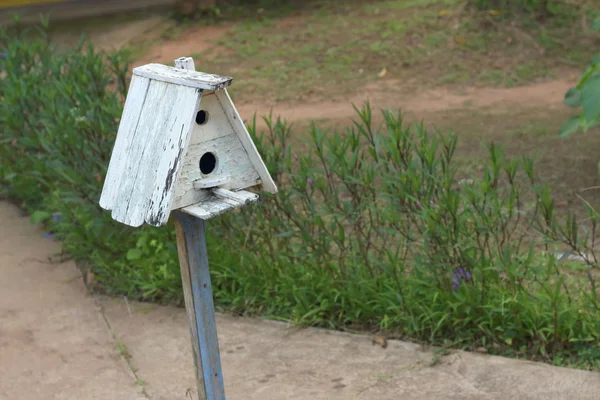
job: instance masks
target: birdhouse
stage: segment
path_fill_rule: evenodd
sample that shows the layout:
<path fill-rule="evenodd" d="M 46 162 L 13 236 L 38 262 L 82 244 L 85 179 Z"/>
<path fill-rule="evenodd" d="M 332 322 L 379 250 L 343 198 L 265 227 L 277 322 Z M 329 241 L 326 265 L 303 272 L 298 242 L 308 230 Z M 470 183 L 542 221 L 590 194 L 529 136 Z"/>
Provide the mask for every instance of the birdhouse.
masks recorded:
<path fill-rule="evenodd" d="M 176 68 L 159 64 L 148 64 L 134 69 L 100 201 L 101 207 L 112 211 L 113 220 L 136 227 L 146 223 L 157 227 L 167 223 L 171 210 L 177 209 L 203 219 L 209 218 L 256 201 L 259 196 L 243 189 L 256 186 L 267 192 L 275 193 L 277 189 L 226 89 L 232 82 L 232 78 L 194 71 L 191 58 L 176 59 Z"/>

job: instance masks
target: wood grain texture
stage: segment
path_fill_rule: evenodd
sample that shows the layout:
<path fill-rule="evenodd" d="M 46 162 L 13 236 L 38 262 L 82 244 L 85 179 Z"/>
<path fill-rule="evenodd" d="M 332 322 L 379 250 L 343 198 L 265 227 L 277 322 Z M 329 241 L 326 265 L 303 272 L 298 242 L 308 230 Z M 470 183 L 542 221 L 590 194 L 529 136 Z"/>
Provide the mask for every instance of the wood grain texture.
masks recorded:
<path fill-rule="evenodd" d="M 188 144 L 190 129 L 201 94 L 198 89 L 151 80 L 139 120 L 132 146 L 128 149 L 126 162 L 121 173 L 123 177 L 112 216 L 117 221 L 136 227 L 146 222 L 155 226 L 163 225 L 167 222 L 171 208 L 171 202 L 174 189 L 181 167 L 182 156 Z"/>
<path fill-rule="evenodd" d="M 186 207 L 182 208 L 181 211 L 201 219 L 207 220 L 232 210 L 237 209 L 258 201 L 259 197 L 257 194 L 250 192 L 241 190 L 235 192 L 220 188 L 207 191 L 209 194 L 202 202 Z"/>
<path fill-rule="evenodd" d="M 215 94 L 203 96 L 199 108 L 207 113 L 208 119 L 206 123 L 201 125 L 195 124 L 192 131 L 190 143 L 185 157 L 177 185 L 172 208 L 177 209 L 195 204 L 204 200 L 208 196 L 205 192 L 194 188 L 194 183 L 206 179 L 221 181 L 219 186 L 229 189 L 241 189 L 257 185 L 259 175 L 247 152 L 231 124 Z M 199 159 L 207 152 L 213 153 L 217 160 L 216 170 L 207 175 L 203 175 L 199 168 Z"/>
<path fill-rule="evenodd" d="M 215 94 L 231 125 L 234 131 L 240 140 L 253 165 L 261 179 L 262 185 L 262 189 L 270 193 L 277 193 L 277 188 L 260 155 L 245 126 L 226 89 L 225 89 L 216 91 Z"/>
<path fill-rule="evenodd" d="M 145 222 L 155 226 L 163 225 L 168 221 L 174 192 L 174 187 L 181 169 L 183 154 L 189 143 L 191 127 L 194 122 L 195 112 L 201 97 L 201 90 L 146 78 L 134 77 L 126 102 L 116 141 L 100 201 L 101 206 L 112 211 L 112 216 L 115 220 L 131 226 L 139 226 Z"/>
<path fill-rule="evenodd" d="M 190 266 L 185 233 L 178 217 L 177 211 L 175 214 L 175 225 L 178 251 L 184 296 L 186 312 L 188 319 L 195 371 L 196 380 L 197 386 L 198 400 L 207 400 L 204 382 L 204 378 L 200 353 L 200 339 L 198 335 L 198 331 L 197 318 L 194 303 L 194 297 L 191 279 L 191 270 Z M 195 70 L 193 59 L 183 57 L 175 60 L 175 68 Z"/>
<path fill-rule="evenodd" d="M 148 203 L 142 203 L 142 209 L 147 208 L 145 219 L 150 225 L 159 226 L 167 222 L 170 214 L 175 187 L 178 180 L 184 156 L 190 140 L 191 127 L 194 123 L 195 115 L 194 111 L 198 107 L 202 94 L 202 90 L 195 90 L 183 87 L 177 87 L 175 100 L 171 103 L 175 113 L 165 124 L 165 128 L 160 134 L 153 149 L 153 153 L 146 158 L 152 160 L 159 160 L 154 179 L 146 179 L 149 186 L 154 188 Z M 144 184 L 140 179 L 140 184 Z"/>
<path fill-rule="evenodd" d="M 138 227 L 144 222 L 144 215 L 140 212 L 136 215 L 132 216 L 128 214 L 131 202 L 138 203 L 138 198 L 146 197 L 147 193 L 146 188 L 141 187 L 142 193 L 134 191 L 140 170 L 143 174 L 149 172 L 149 166 L 144 160 L 144 153 L 148 147 L 151 147 L 152 141 L 157 134 L 157 130 L 152 130 L 149 122 L 154 120 L 155 116 L 158 122 L 165 117 L 165 113 L 170 113 L 172 109 L 168 109 L 164 107 L 156 109 L 159 104 L 159 100 L 165 97 L 169 84 L 163 82 L 151 81 L 148 90 L 145 101 L 139 116 L 139 122 L 137 126 L 131 146 L 126 150 L 126 159 L 122 169 L 118 173 L 122 176 L 112 214 L 113 219 L 128 225 Z"/>
<path fill-rule="evenodd" d="M 191 288 L 193 300 L 193 309 L 188 309 L 188 315 L 194 310 L 197 329 L 197 339 L 202 377 L 202 386 L 198 385 L 199 399 L 216 400 L 225 400 L 224 388 L 214 309 L 213 296 L 209 270 L 208 257 L 205 238 L 205 228 L 204 221 L 193 216 L 175 210 L 175 215 L 183 234 L 183 239 L 189 268 Z M 180 253 L 181 258 L 184 253 Z"/>
<path fill-rule="evenodd" d="M 226 199 L 242 204 L 240 205 L 245 205 L 249 204 L 258 200 L 259 196 L 254 193 L 242 190 L 238 191 L 232 191 L 221 188 L 217 188 L 212 190 L 214 195 Z"/>
<path fill-rule="evenodd" d="M 228 176 L 225 175 L 217 178 L 213 178 L 209 177 L 200 179 L 193 182 L 193 188 L 196 190 L 204 189 L 208 189 L 220 186 L 225 184 L 232 179 Z"/>
<path fill-rule="evenodd" d="M 179 58 L 174 60 L 174 65 L 176 69 L 182 69 L 186 70 L 195 71 L 195 65 L 194 61 L 192 57 L 181 57 Z"/>
<path fill-rule="evenodd" d="M 105 180 L 100 200 L 100 206 L 105 209 L 112 210 L 115 204 L 123 176 L 123 171 L 130 149 L 133 144 L 143 105 L 145 101 L 150 81 L 150 79 L 142 77 L 133 77 L 131 81 L 123 112 L 118 130 L 116 139 Z"/>
<path fill-rule="evenodd" d="M 151 63 L 133 69 L 133 75 L 142 76 L 153 80 L 162 81 L 204 90 L 218 90 L 229 86 L 232 82 L 232 78 L 218 75 L 209 74 L 201 72 L 197 72 L 192 70 L 180 69 L 160 64 Z"/>
<path fill-rule="evenodd" d="M 204 386 L 204 380 L 202 372 L 202 361 L 200 357 L 200 352 L 198 332 L 191 281 L 190 266 L 185 237 L 185 233 L 179 221 L 178 214 L 174 212 L 175 221 L 174 221 L 177 243 L 178 254 L 182 281 L 182 286 L 184 294 L 184 299 L 188 320 L 195 372 L 197 387 L 199 394 L 199 400 L 206 400 Z"/>

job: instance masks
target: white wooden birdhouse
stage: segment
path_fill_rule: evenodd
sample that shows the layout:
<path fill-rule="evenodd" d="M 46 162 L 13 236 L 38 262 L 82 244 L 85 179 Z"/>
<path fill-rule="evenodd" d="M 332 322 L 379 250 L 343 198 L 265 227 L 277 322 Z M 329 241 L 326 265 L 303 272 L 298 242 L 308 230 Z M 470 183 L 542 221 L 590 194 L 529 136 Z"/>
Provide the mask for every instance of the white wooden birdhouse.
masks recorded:
<path fill-rule="evenodd" d="M 149 64 L 133 69 L 133 75 L 124 108 L 100 201 L 101 208 L 111 210 L 113 219 L 136 228 L 145 223 L 156 226 L 164 225 L 168 220 L 171 210 L 179 209 L 202 219 L 206 219 L 257 200 L 258 196 L 242 189 L 259 185 L 264 191 L 275 193 L 277 189 L 258 152 L 226 89 L 232 82 L 232 78 L 208 74 L 194 71 L 192 58 L 176 59 L 175 68 L 159 64 Z"/>

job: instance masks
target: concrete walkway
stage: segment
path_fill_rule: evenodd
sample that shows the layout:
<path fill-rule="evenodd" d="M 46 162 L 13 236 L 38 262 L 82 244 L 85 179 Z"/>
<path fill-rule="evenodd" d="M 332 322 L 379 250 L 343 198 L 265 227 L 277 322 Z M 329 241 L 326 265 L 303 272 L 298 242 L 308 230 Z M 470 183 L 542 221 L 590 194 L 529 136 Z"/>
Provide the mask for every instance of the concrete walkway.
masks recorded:
<path fill-rule="evenodd" d="M 78 270 L 72 262 L 61 264 L 49 264 L 48 257 L 60 252 L 60 244 L 43 236 L 17 208 L 4 202 L 0 202 L 0 292 L 0 399 L 12 400 L 81 399 L 113 399 L 118 400 L 145 399 L 126 362 L 122 359 L 95 299 L 89 297 Z"/>
<path fill-rule="evenodd" d="M 14 206 L 0 202 L 0 330 L 0 399 L 73 399 L 189 399 L 188 389 L 195 389 L 185 310 L 100 297 L 89 297 L 73 263 L 49 264 L 47 258 L 60 250 L 59 244 L 42 236 Z M 312 329 L 300 329 L 279 323 L 224 316 L 219 316 L 217 321 L 228 399 L 479 399 L 600 399 L 600 374 L 496 357 L 457 351 L 440 359 L 420 346 L 398 341 L 390 341 L 386 349 L 372 345 L 369 337 Z"/>

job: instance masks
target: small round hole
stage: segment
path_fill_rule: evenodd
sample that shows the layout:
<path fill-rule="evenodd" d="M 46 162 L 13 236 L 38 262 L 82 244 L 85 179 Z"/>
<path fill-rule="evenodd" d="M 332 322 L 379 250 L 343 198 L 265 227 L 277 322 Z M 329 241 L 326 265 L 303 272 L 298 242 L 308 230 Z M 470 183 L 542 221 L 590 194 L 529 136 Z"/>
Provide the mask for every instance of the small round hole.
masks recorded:
<path fill-rule="evenodd" d="M 201 156 L 199 164 L 199 167 L 202 174 L 207 175 L 211 173 L 215 170 L 217 162 L 216 156 L 212 153 L 208 152 Z"/>
<path fill-rule="evenodd" d="M 203 125 L 207 123 L 208 121 L 209 116 L 208 112 L 204 110 L 199 110 L 201 111 L 198 111 L 196 116 L 195 121 L 198 125 Z"/>

